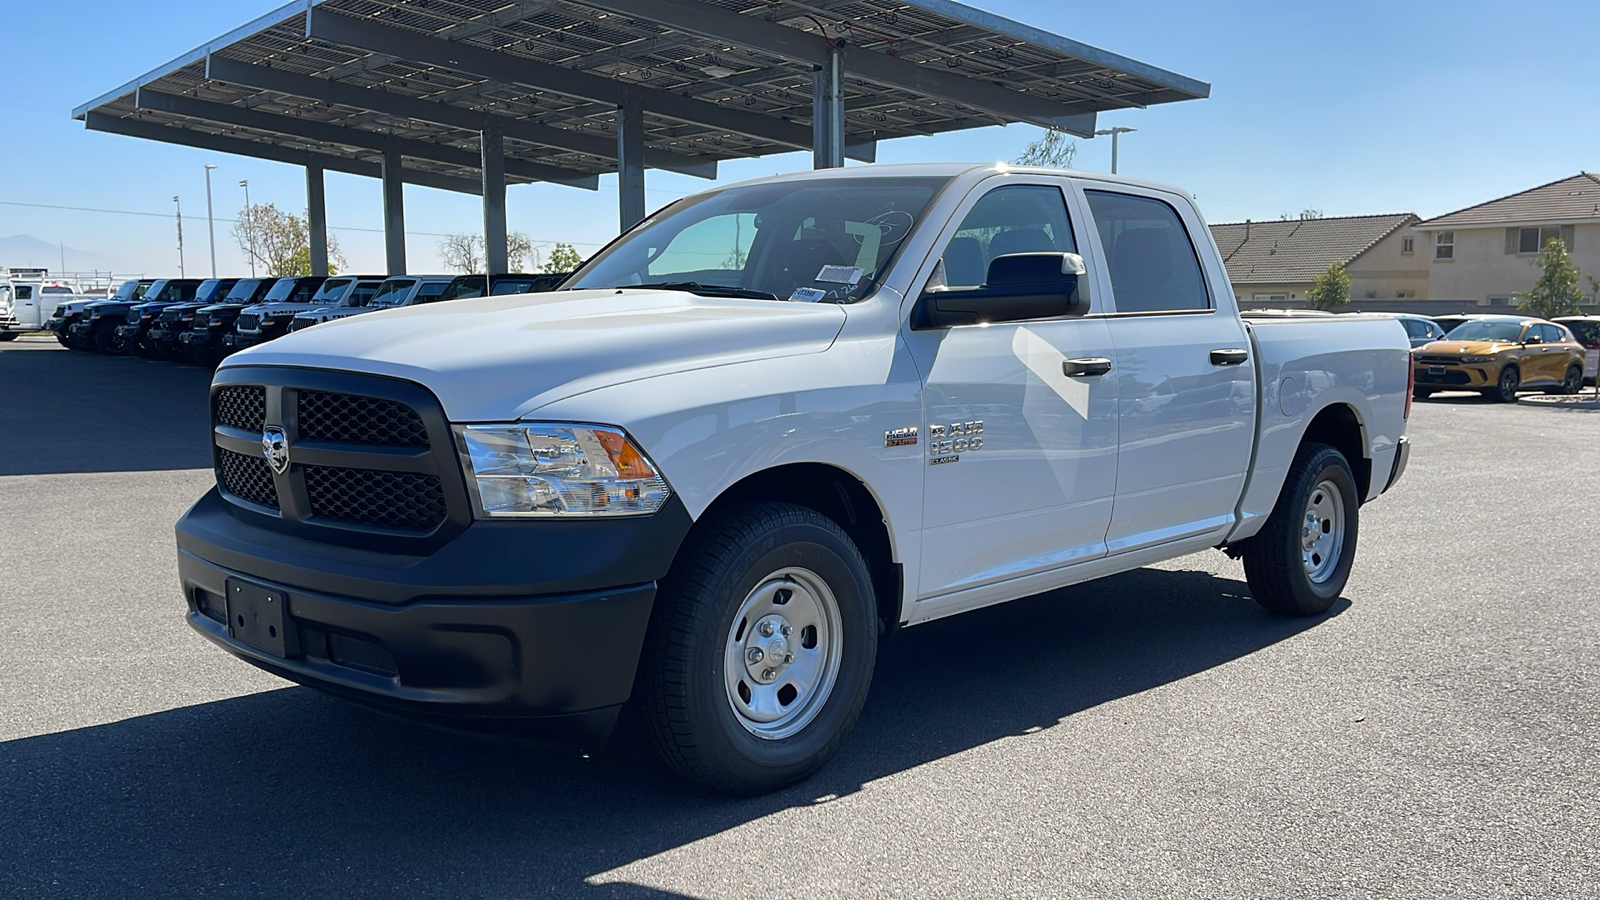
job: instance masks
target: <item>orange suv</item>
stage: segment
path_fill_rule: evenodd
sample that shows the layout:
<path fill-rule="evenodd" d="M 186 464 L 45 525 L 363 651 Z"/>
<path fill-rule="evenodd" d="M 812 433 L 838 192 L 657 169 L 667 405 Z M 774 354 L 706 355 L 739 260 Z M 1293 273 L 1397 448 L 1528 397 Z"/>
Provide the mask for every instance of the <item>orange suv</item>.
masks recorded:
<path fill-rule="evenodd" d="M 1513 402 L 1519 390 L 1539 388 L 1549 393 L 1578 393 L 1584 381 L 1584 348 L 1567 328 L 1541 319 L 1506 315 L 1477 316 L 1457 326 L 1442 339 L 1413 350 L 1416 399 L 1425 399 L 1436 391 L 1475 390 L 1498 402 Z"/>

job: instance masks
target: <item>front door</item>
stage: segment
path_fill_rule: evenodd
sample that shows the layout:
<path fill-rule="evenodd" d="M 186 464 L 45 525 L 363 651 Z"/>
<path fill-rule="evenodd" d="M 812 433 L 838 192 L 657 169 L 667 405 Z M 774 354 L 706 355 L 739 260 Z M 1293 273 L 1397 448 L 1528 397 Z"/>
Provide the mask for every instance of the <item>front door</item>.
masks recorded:
<path fill-rule="evenodd" d="M 1003 582 L 1104 555 L 1116 469 L 1116 384 L 1103 375 L 1066 374 L 1067 360 L 1111 358 L 1110 332 L 1104 319 L 1093 316 L 904 331 L 904 337 L 924 378 L 926 471 L 919 599 L 950 597 L 957 606 L 976 605 L 1002 598 Z M 989 262 L 1000 255 L 1024 252 L 1076 252 L 1082 235 L 1074 236 L 1062 180 L 1008 175 L 975 189 L 941 237 L 939 260 L 930 279 L 956 289 L 984 283 Z"/>
<path fill-rule="evenodd" d="M 36 286 L 27 284 L 16 284 L 13 289 L 13 309 L 19 324 L 36 326 L 41 325 L 44 318 L 41 314 L 39 305 L 41 301 L 36 295 Z"/>
<path fill-rule="evenodd" d="M 1119 397 L 1119 455 L 1115 508 L 1107 537 L 1108 552 L 1115 554 L 1198 536 L 1224 533 L 1234 521 L 1254 442 L 1254 367 L 1243 325 L 1230 306 L 1217 304 L 1213 298 L 1229 295 L 1225 274 L 1203 269 L 1196 246 L 1206 246 L 1204 226 L 1184 199 L 1154 190 L 1084 182 L 1084 198 L 1094 220 L 1094 239 L 1101 245 L 1114 313 L 1107 319 L 1116 349 L 1114 371 Z"/>

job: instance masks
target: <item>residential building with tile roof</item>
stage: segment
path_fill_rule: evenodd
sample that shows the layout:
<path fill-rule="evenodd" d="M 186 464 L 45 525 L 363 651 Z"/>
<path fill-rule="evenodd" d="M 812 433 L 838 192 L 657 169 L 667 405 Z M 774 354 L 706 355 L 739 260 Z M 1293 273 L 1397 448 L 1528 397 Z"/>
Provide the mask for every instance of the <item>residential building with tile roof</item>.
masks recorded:
<path fill-rule="evenodd" d="M 1223 258 L 1238 301 L 1242 308 L 1301 307 L 1316 277 L 1334 263 L 1342 264 L 1351 278 L 1352 308 L 1401 310 L 1427 296 L 1429 269 L 1426 253 L 1418 252 L 1418 239 L 1412 228 L 1421 219 L 1413 213 L 1215 224 L 1210 228 Z"/>
<path fill-rule="evenodd" d="M 1552 238 L 1562 239 L 1583 275 L 1600 278 L 1600 175 L 1582 171 L 1576 175 L 1423 221 L 1415 226 L 1423 254 L 1429 261 L 1428 295 L 1435 300 L 1489 307 L 1515 307 L 1514 294 L 1529 289 L 1538 275 L 1536 261 L 1539 248 Z M 1593 301 L 1587 277 L 1579 283 Z"/>

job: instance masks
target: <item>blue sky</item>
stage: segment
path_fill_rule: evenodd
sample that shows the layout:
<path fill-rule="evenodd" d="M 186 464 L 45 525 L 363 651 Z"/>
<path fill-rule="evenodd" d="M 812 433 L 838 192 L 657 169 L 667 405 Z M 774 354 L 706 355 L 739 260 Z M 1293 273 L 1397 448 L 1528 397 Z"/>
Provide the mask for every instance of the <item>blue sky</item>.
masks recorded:
<path fill-rule="evenodd" d="M 1600 1 L 1532 0 L 1511 6 L 1474 0 L 1442 4 L 1264 2 L 980 0 L 974 5 L 1213 84 L 1211 99 L 1101 115 L 1101 124 L 1139 128 L 1121 140 L 1121 171 L 1188 187 L 1212 222 L 1273 218 L 1314 206 L 1331 215 L 1410 211 L 1434 215 L 1586 170 L 1600 169 L 1600 55 Z M 11 3 L 6 19 L 13 46 L 0 81 L 0 106 L 7 137 L 0 144 L 0 237 L 21 234 L 103 255 L 155 275 L 176 271 L 171 197 L 182 196 L 188 272 L 206 274 L 204 163 L 213 163 L 219 270 L 237 273 L 247 265 L 228 233 L 228 221 L 244 202 L 238 180 L 249 179 L 252 200 L 303 209 L 304 175 L 295 167 L 85 131 L 69 110 L 278 5 L 278 0 L 214 0 L 206 4 L 80 0 L 74 3 Z M 615 180 L 603 176 L 599 193 L 545 185 L 513 186 L 508 197 L 510 225 L 539 241 L 566 240 L 590 251 L 616 233 Z M 378 182 L 348 175 L 328 175 L 329 221 L 355 270 L 382 269 Z M 478 230 L 478 198 L 407 186 L 408 257 L 412 272 L 437 268 L 439 235 Z M 879 161 L 987 161 L 1014 157 L 1039 131 L 1013 126 L 881 143 Z M 807 167 L 808 154 L 787 154 L 721 165 L 722 182 Z M 709 185 L 702 180 L 651 171 L 646 184 L 651 208 Z M 1109 139 L 1079 142 L 1078 168 L 1109 169 Z M 129 211 L 148 215 L 45 209 L 38 205 Z"/>

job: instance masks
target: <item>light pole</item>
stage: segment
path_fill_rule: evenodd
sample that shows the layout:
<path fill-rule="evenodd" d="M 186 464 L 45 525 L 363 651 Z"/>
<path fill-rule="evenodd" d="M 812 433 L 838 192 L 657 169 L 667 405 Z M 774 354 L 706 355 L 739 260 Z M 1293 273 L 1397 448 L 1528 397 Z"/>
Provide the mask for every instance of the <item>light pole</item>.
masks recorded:
<path fill-rule="evenodd" d="M 218 166 L 212 164 L 205 164 L 208 221 L 211 267 L 211 276 L 214 280 L 217 275 L 215 253 L 214 221 L 210 172 Z"/>
<path fill-rule="evenodd" d="M 247 178 L 238 183 L 244 189 L 246 202 L 246 226 L 252 279 L 256 275 L 255 266 L 253 208 L 250 203 Z"/>
<path fill-rule="evenodd" d="M 183 238 L 180 196 L 174 195 L 173 200 L 175 204 L 176 212 L 177 246 L 179 254 L 180 278 L 185 277 Z"/>
<path fill-rule="evenodd" d="M 1120 134 L 1136 131 L 1137 129 L 1129 127 L 1117 126 L 1113 128 L 1095 131 L 1095 135 L 1110 135 L 1112 139 L 1111 174 L 1118 174 L 1118 139 Z"/>

